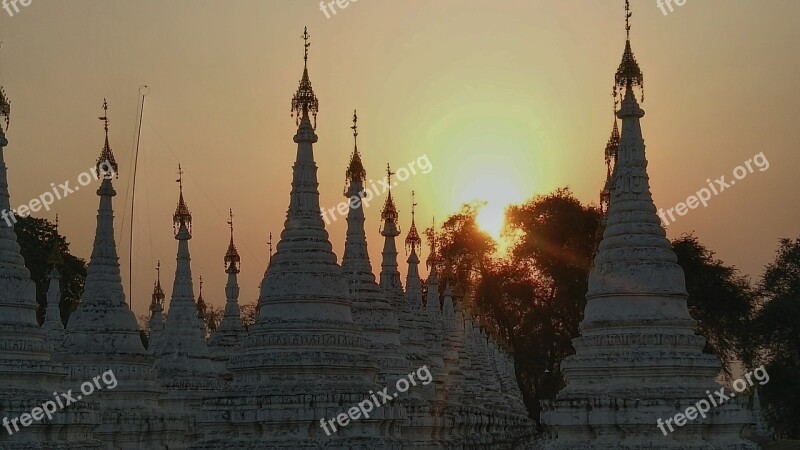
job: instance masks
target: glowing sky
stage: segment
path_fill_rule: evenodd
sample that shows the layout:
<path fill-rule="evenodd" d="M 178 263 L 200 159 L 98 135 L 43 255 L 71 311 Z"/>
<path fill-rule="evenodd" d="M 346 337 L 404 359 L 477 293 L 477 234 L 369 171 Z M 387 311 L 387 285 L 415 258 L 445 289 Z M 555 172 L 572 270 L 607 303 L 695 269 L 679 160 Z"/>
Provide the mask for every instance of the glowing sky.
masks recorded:
<path fill-rule="evenodd" d="M 359 146 L 370 178 L 380 178 L 387 162 L 398 168 L 426 154 L 435 168 L 428 174 L 411 177 L 395 189 L 404 233 L 408 226 L 412 189 L 417 191 L 419 228 L 458 210 L 461 203 L 483 198 L 489 202 L 480 223 L 496 230 L 503 206 L 568 184 L 584 202 L 595 202 L 605 176 L 602 152 L 611 127 L 611 84 L 624 44 L 622 1 L 442 0 L 358 1 L 327 20 L 316 1 L 294 0 L 34 1 L 11 18 L 0 9 L 0 80 L 13 103 L 7 155 L 13 205 L 29 201 L 56 184 L 75 179 L 95 160 L 103 144 L 99 110 L 104 96 L 110 100 L 111 142 L 121 167 L 116 201 L 117 235 L 129 234 L 121 219 L 131 175 L 138 86 L 150 85 L 142 135 L 134 249 L 134 310 L 143 315 L 149 302 L 156 260 L 162 259 L 165 289 L 170 295 L 176 248 L 170 221 L 177 198 L 176 172 L 179 161 L 186 171 L 185 196 L 194 215 L 193 272 L 205 278 L 204 298 L 221 306 L 224 301 L 223 257 L 228 244 L 227 210 L 235 209 L 238 244 L 243 260 L 241 303 L 253 301 L 266 265 L 268 232 L 279 236 L 288 203 L 295 127 L 288 108 L 302 70 L 302 28 L 307 25 L 312 36 L 310 75 L 321 104 L 316 151 L 323 206 L 332 207 L 343 199 L 344 171 L 352 148 L 351 117 L 357 107 L 360 119 Z M 644 127 L 653 194 L 658 205 L 669 208 L 762 150 L 771 162 L 770 170 L 755 174 L 668 227 L 671 238 L 692 231 L 722 259 L 756 276 L 772 257 L 779 238 L 798 236 L 800 217 L 794 196 L 799 187 L 800 117 L 798 2 L 790 0 L 764 2 L 690 1 L 665 17 L 652 1 L 633 1 L 633 47 L 645 75 Z M 98 199 L 89 188 L 58 202 L 44 217 L 52 219 L 57 211 L 75 253 L 89 259 Z M 373 268 L 380 269 L 379 199 L 366 212 Z M 328 227 L 335 251 L 341 258 L 345 225 L 341 219 Z M 127 237 L 119 245 L 127 291 Z"/>

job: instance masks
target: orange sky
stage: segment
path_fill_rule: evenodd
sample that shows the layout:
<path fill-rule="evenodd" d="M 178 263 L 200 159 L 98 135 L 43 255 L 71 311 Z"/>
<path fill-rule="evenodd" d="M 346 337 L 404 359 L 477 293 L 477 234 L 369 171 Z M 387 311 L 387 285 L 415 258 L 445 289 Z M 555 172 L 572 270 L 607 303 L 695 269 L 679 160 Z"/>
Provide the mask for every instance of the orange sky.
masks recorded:
<path fill-rule="evenodd" d="M 279 235 L 285 215 L 295 149 L 289 103 L 302 71 L 302 27 L 307 25 L 312 36 L 310 75 L 321 104 L 316 148 L 322 204 L 332 208 L 343 199 L 344 172 L 352 146 L 351 121 L 353 108 L 359 108 L 360 146 L 369 178 L 379 179 L 387 161 L 400 168 L 426 154 L 434 170 L 411 177 L 396 189 L 403 231 L 408 228 L 411 189 L 417 190 L 419 227 L 457 210 L 462 202 L 481 197 L 489 201 L 488 211 L 567 184 L 584 202 L 595 202 L 605 174 L 602 152 L 611 127 L 611 84 L 624 44 L 622 1 L 508 1 L 420 0 L 355 2 L 328 20 L 314 1 L 197 0 L 141 1 L 35 0 L 11 17 L 0 9 L 0 80 L 13 104 L 7 152 L 13 206 L 25 203 L 57 184 L 72 180 L 92 165 L 102 146 L 100 103 L 109 97 L 112 145 L 121 168 L 115 204 L 119 236 L 127 190 L 130 183 L 139 85 L 150 85 L 142 135 L 134 249 L 134 310 L 146 313 L 157 259 L 162 259 L 165 289 L 170 294 L 176 247 L 170 222 L 177 198 L 176 174 L 178 161 L 185 167 L 185 197 L 194 214 L 193 273 L 206 279 L 204 298 L 220 306 L 224 301 L 223 257 L 227 246 L 227 210 L 235 209 L 238 243 L 243 260 L 241 302 L 254 300 L 266 265 L 268 232 Z M 800 104 L 797 18 L 800 6 L 796 1 L 745 2 L 724 0 L 689 1 L 665 17 L 653 1 L 633 1 L 633 47 L 645 75 L 644 127 L 653 195 L 659 207 L 671 207 L 715 179 L 763 150 L 770 163 L 769 170 L 752 175 L 667 228 L 671 238 L 692 231 L 721 258 L 755 277 L 772 257 L 779 237 L 797 237 L 800 214 L 795 206 L 800 158 Z M 89 259 L 98 201 L 93 189 L 86 189 L 58 202 L 45 217 L 59 216 L 74 253 Z M 379 199 L 366 212 L 373 268 L 380 269 Z M 336 254 L 342 255 L 344 225 L 341 219 L 329 227 Z M 127 236 L 118 245 L 127 280 Z"/>

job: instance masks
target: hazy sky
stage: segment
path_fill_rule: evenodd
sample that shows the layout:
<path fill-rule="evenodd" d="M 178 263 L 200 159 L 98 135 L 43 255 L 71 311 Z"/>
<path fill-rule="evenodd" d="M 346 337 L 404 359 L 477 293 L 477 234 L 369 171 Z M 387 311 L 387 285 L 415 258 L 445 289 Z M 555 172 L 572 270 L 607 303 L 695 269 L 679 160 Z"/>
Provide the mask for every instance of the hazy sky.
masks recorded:
<path fill-rule="evenodd" d="M 587 1 L 359 0 L 327 19 L 315 0 L 137 0 L 34 0 L 12 17 L 0 9 L 0 80 L 13 104 L 6 152 L 13 206 L 24 203 L 66 180 L 75 186 L 79 175 L 93 164 L 103 144 L 102 125 L 97 119 L 104 96 L 110 102 L 111 142 L 121 169 L 115 202 L 118 242 L 127 292 L 128 227 L 122 230 L 125 201 L 130 188 L 139 85 L 149 85 L 140 153 L 134 238 L 134 311 L 144 315 L 149 304 L 156 260 L 162 259 L 165 289 L 170 295 L 176 250 L 170 218 L 177 202 L 177 164 L 185 167 L 185 198 L 194 215 L 193 274 L 204 277 L 206 301 L 224 304 L 223 257 L 228 244 L 227 211 L 234 208 L 238 246 L 243 260 L 241 303 L 254 300 L 267 263 L 267 233 L 280 234 L 288 202 L 295 147 L 290 101 L 302 71 L 302 29 L 306 24 L 312 37 L 309 70 L 320 105 L 316 153 L 322 204 L 329 208 L 343 200 L 344 171 L 352 149 L 351 118 L 354 107 L 360 112 L 359 146 L 370 178 L 380 179 L 387 161 L 398 168 L 427 155 L 434 170 L 411 177 L 395 190 L 404 233 L 408 229 L 412 188 L 418 192 L 418 226 L 427 226 L 433 216 L 443 219 L 466 201 L 481 198 L 490 202 L 480 222 L 489 224 L 504 206 L 568 184 L 584 202 L 595 202 L 606 175 L 602 153 L 612 125 L 610 88 L 624 45 L 622 0 Z M 723 174 L 730 181 L 734 168 L 763 151 L 770 169 L 754 173 L 668 227 L 670 238 L 692 231 L 722 259 L 756 278 L 773 255 L 779 238 L 800 235 L 797 202 L 800 160 L 800 60 L 798 56 L 800 3 L 794 0 L 753 1 L 689 0 L 665 17 L 653 0 L 633 1 L 632 45 L 645 75 L 644 128 L 653 195 L 659 207 L 670 208 Z M 61 230 L 71 241 L 73 253 L 89 259 L 98 202 L 93 185 L 58 202 L 43 217 L 61 216 Z M 377 233 L 382 197 L 366 210 L 373 269 L 379 270 L 382 241 Z M 341 257 L 345 227 L 341 219 L 328 228 L 336 254 Z"/>

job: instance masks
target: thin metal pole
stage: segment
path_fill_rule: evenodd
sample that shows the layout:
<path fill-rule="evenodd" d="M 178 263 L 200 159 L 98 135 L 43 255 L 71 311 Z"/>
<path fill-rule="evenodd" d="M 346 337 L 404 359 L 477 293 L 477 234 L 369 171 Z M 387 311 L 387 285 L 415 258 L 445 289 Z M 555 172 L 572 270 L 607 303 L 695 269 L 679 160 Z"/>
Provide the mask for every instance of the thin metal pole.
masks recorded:
<path fill-rule="evenodd" d="M 135 209 L 135 205 L 136 187 L 140 140 L 143 115 L 145 104 L 145 98 L 149 93 L 149 87 L 145 85 L 138 90 L 141 96 L 141 104 L 136 143 L 135 157 L 133 174 L 132 205 L 130 229 L 129 252 L 129 306 L 132 311 L 133 297 L 133 279 L 132 275 L 133 269 L 132 263 L 133 257 L 133 232 Z"/>

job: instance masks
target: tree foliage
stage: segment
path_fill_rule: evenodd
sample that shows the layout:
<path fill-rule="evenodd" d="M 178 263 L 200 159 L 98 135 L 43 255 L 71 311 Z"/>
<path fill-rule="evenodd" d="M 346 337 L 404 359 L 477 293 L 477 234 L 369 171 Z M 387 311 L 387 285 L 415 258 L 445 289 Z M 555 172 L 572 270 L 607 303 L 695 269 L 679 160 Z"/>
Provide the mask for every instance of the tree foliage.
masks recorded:
<path fill-rule="evenodd" d="M 46 309 L 46 295 L 49 288 L 49 275 L 52 268 L 47 262 L 54 248 L 62 255 L 63 265 L 59 267 L 60 275 L 61 299 L 60 306 L 62 322 L 66 323 L 69 316 L 78 306 L 84 287 L 86 275 L 86 262 L 70 253 L 69 244 L 65 237 L 58 233 L 55 225 L 44 219 L 29 217 L 19 217 L 14 227 L 25 263 L 31 274 L 32 279 L 36 285 L 36 298 L 39 305 L 37 316 L 40 323 L 43 321 Z"/>
<path fill-rule="evenodd" d="M 563 359 L 574 353 L 571 340 L 579 335 L 579 326 L 586 303 L 585 295 L 588 289 L 588 276 L 598 242 L 601 213 L 597 207 L 582 204 L 567 187 L 546 195 L 538 196 L 520 205 L 511 206 L 507 211 L 504 237 L 511 240 L 510 251 L 498 255 L 496 243 L 477 226 L 476 218 L 480 205 L 465 205 L 460 212 L 449 218 L 438 233 L 438 248 L 444 281 L 464 291 L 468 304 L 464 306 L 501 340 L 513 348 L 518 380 L 532 417 L 539 417 L 539 400 L 553 398 L 564 385 L 559 366 Z M 727 367 L 743 355 L 748 340 L 744 337 L 754 301 L 754 293 L 747 279 L 739 275 L 737 270 L 715 259 L 713 253 L 691 236 L 684 236 L 673 243 L 681 265 L 687 273 L 687 289 L 690 295 L 689 306 L 698 323 L 698 331 L 708 338 L 707 350 L 717 352 Z"/>
<path fill-rule="evenodd" d="M 753 311 L 756 295 L 747 278 L 740 275 L 735 267 L 727 266 L 721 261 L 714 258 L 714 253 L 701 244 L 695 236 L 685 235 L 673 241 L 673 248 L 684 271 L 689 295 L 688 304 L 692 317 L 698 322 L 697 331 L 708 339 L 704 352 L 716 354 L 723 361 L 723 368 L 728 376 L 732 374 L 730 370 L 736 362 L 745 359 L 745 353 L 751 346 L 745 337 L 748 323 Z"/>
<path fill-rule="evenodd" d="M 800 238 L 792 240 L 786 239 L 781 240 L 774 262 L 767 265 L 759 285 L 759 289 L 763 305 L 754 318 L 750 338 L 758 344 L 758 350 L 753 357 L 756 361 L 752 365 L 763 364 L 770 376 L 770 381 L 760 389 L 766 412 L 777 435 L 785 438 L 800 439 Z"/>

